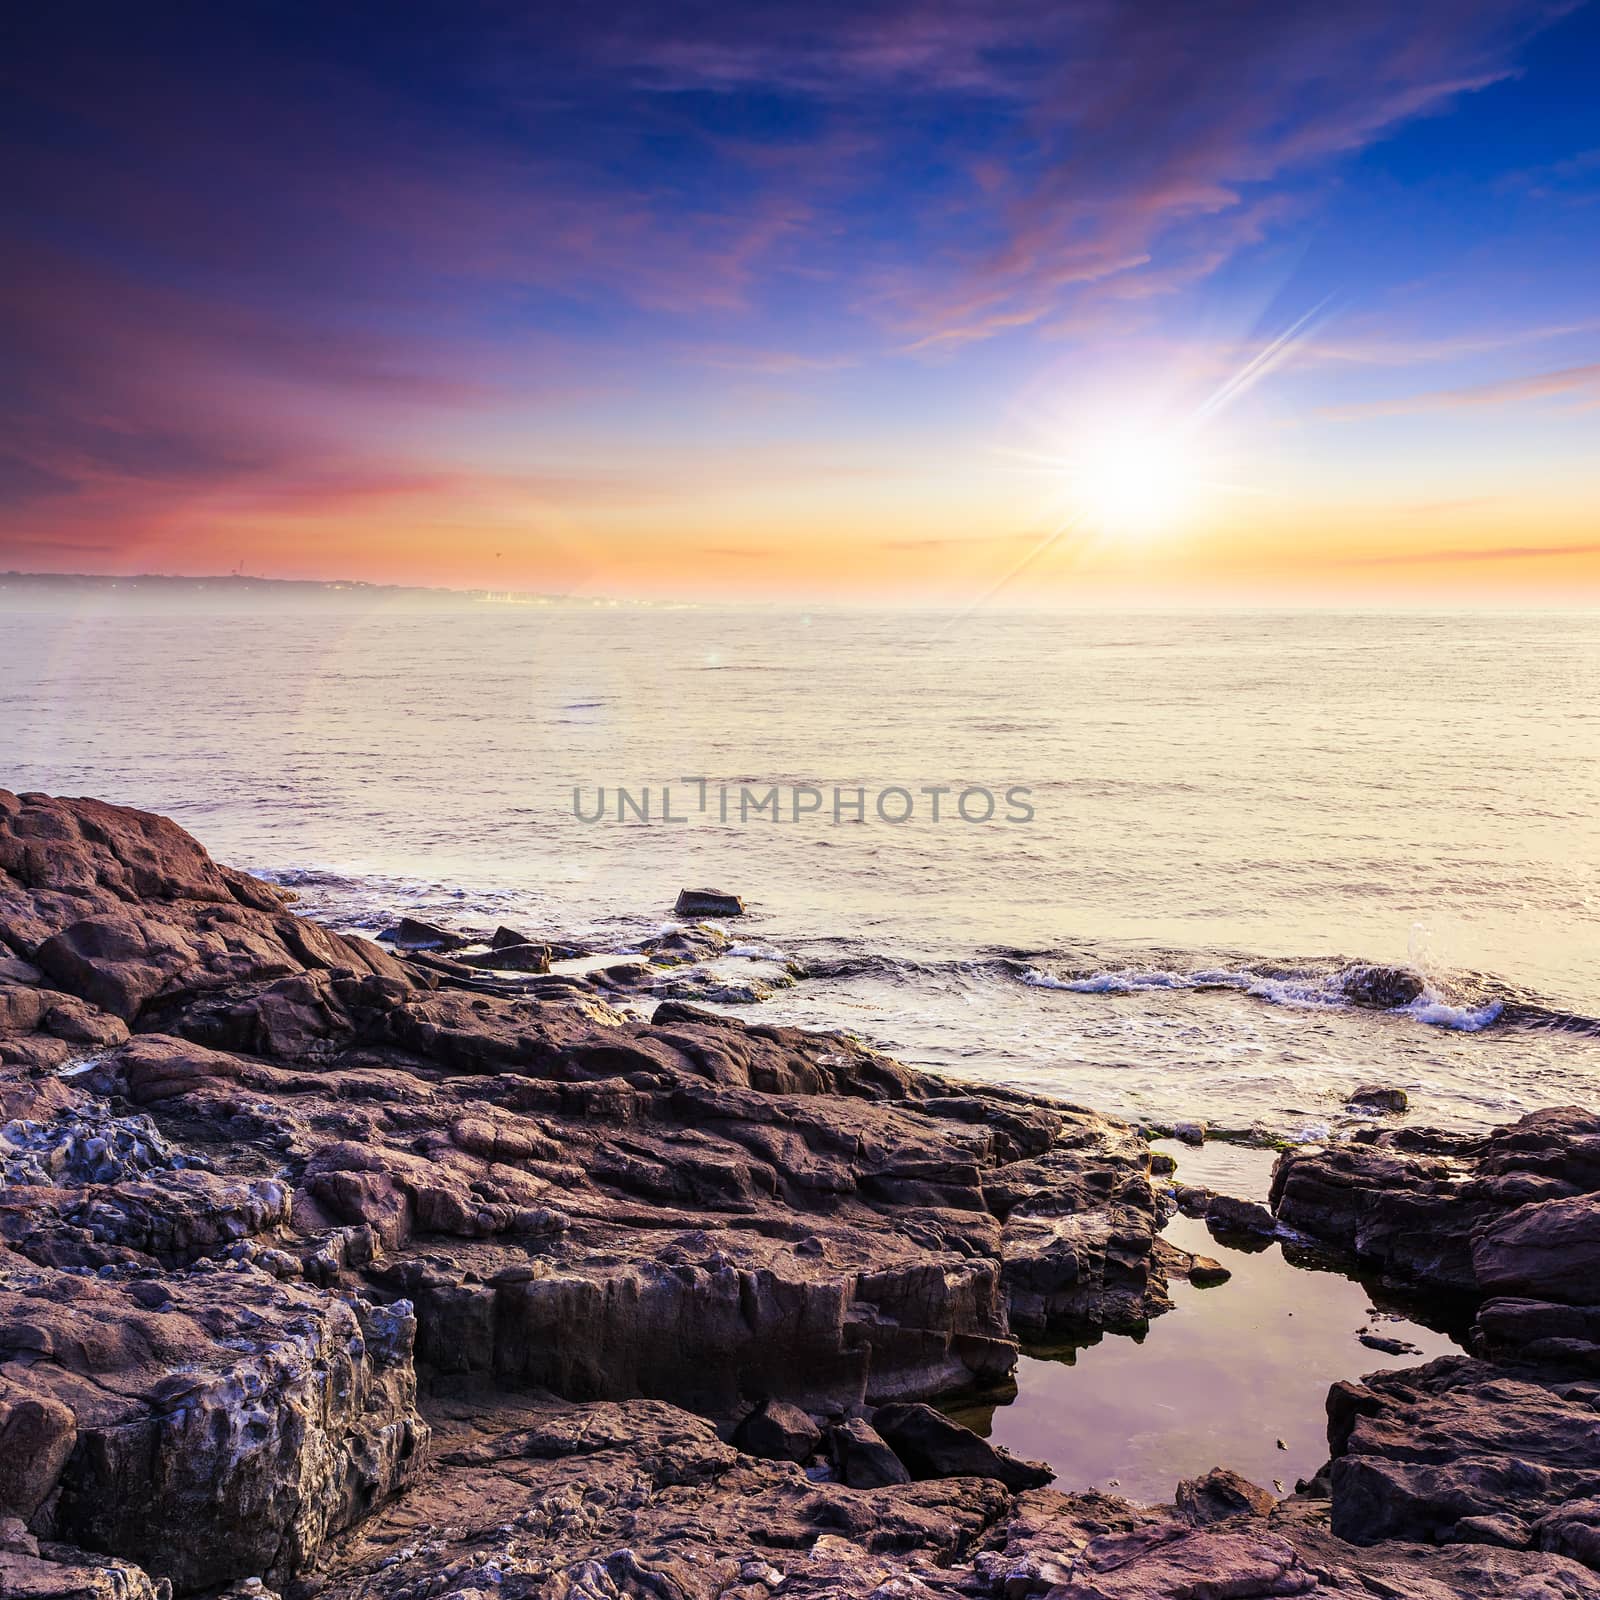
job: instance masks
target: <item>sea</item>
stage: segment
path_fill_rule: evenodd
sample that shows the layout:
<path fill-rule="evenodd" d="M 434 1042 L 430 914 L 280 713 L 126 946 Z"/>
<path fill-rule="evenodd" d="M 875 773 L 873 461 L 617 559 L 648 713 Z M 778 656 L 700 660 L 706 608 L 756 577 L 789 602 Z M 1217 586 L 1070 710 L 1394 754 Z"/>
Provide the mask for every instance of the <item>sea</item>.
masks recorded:
<path fill-rule="evenodd" d="M 1272 1143 L 1337 1140 L 1374 1116 L 1346 1105 L 1362 1083 L 1404 1088 L 1412 1124 L 1481 1129 L 1542 1105 L 1596 1103 L 1600 1057 L 1600 612 L 1296 611 L 1005 614 L 493 603 L 436 610 L 358 598 L 312 606 L 131 606 L 105 591 L 47 605 L 0 600 L 0 787 L 102 797 L 171 815 L 222 859 L 295 889 L 304 912 L 373 935 L 406 913 L 474 931 L 503 926 L 619 952 L 672 924 L 679 890 L 706 887 L 743 898 L 728 949 L 695 978 L 708 1004 L 756 1020 L 845 1029 L 911 1064 L 1087 1104 L 1158 1130 L 1188 1119 L 1264 1158 L 1238 1184 L 1264 1188 Z M 1191 1291 L 1147 1350 L 1116 1340 L 1128 1373 L 1092 1387 L 1124 1396 L 1125 1421 L 1101 1414 L 1060 1448 L 1074 1481 L 1169 1492 L 1173 1469 L 1214 1465 L 1196 1407 L 1274 1432 L 1259 1471 L 1287 1479 L 1316 1465 L 1324 1382 L 1384 1362 L 1362 1346 L 1310 1373 L 1304 1346 L 1267 1338 L 1256 1387 L 1192 1381 L 1198 1327 L 1237 1349 L 1241 1307 L 1278 1317 L 1336 1294 L 1335 1325 L 1390 1315 L 1361 1286 L 1283 1266 L 1272 1289 Z M 1029 1358 L 1069 1388 L 1107 1356 L 1056 1352 Z M 995 1433 L 1051 1430 L 1059 1405 L 998 1410 Z M 1176 1412 L 1151 1411 L 1167 1341 Z M 1087 1436 L 1144 1442 L 1086 1461 Z M 1281 1380 L 1301 1401 L 1263 1399 Z"/>

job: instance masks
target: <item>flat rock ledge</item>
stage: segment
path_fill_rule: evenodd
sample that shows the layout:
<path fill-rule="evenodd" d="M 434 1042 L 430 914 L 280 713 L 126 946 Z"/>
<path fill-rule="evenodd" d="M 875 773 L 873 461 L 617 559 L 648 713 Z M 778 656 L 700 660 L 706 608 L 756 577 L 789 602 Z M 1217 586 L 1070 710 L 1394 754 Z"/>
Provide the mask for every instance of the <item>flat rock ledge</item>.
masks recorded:
<path fill-rule="evenodd" d="M 1482 1304 L 1483 1357 L 1337 1387 L 1330 1399 L 1330 1469 L 1286 1503 L 1222 1472 L 1185 1486 L 1166 1509 L 1042 1488 L 1049 1471 L 994 1450 L 923 1403 L 997 1382 L 1014 1367 L 1019 1339 L 1137 1330 L 1168 1307 L 1165 1275 L 1184 1266 L 1163 1242 L 1147 1147 L 1133 1130 L 1084 1109 L 915 1073 L 843 1036 L 740 1024 L 669 999 L 644 1022 L 613 1009 L 606 979 L 495 980 L 433 948 L 395 955 L 295 916 L 281 890 L 218 865 L 171 821 L 101 803 L 0 792 L 0 1597 L 168 1600 L 168 1596 L 724 1600 L 787 1596 L 1242 1600 L 1283 1595 L 1599 1597 L 1593 1385 L 1540 1364 L 1582 1338 L 1587 1302 L 1551 1289 L 1552 1253 L 1504 1232 L 1498 1298 L 1543 1307 L 1538 1319 Z M 1581 1146 L 1577 1122 L 1549 1137 Z"/>

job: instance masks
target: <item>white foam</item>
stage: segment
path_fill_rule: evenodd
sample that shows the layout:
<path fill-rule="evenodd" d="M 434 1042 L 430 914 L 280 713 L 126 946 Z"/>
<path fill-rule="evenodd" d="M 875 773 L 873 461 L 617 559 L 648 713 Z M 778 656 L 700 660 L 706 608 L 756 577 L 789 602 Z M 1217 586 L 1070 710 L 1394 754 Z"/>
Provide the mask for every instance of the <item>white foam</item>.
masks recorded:
<path fill-rule="evenodd" d="M 1406 1015 L 1423 1024 L 1469 1033 L 1482 1031 L 1498 1020 L 1504 1010 L 1502 1001 L 1494 1000 L 1480 1007 L 1456 1006 L 1426 994 L 1400 1010 Z"/>

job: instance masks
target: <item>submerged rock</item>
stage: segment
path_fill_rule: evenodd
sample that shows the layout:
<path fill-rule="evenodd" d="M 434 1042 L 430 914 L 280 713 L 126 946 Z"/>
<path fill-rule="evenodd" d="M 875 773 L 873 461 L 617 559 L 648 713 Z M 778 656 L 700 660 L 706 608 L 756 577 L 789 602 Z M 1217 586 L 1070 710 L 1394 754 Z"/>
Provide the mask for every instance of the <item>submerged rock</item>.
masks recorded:
<path fill-rule="evenodd" d="M 1403 1113 L 1408 1109 L 1409 1100 L 1405 1090 L 1395 1087 L 1376 1085 L 1362 1085 L 1353 1090 L 1347 1098 L 1346 1105 L 1351 1108 L 1369 1110 L 1387 1113 Z"/>

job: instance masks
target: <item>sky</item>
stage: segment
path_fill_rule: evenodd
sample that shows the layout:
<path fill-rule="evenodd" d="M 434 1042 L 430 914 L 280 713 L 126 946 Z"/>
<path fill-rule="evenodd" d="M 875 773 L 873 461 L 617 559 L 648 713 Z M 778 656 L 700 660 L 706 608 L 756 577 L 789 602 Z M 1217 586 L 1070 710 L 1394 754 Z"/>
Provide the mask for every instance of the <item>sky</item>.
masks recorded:
<path fill-rule="evenodd" d="M 1203 0 L 847 0 L 566 4 L 160 3 L 9 8 L 0 27 L 0 570 L 249 574 L 651 597 L 1041 604 L 1224 600 L 1600 600 L 1600 6 L 1511 0 L 1352 0 L 1337 7 Z"/>

